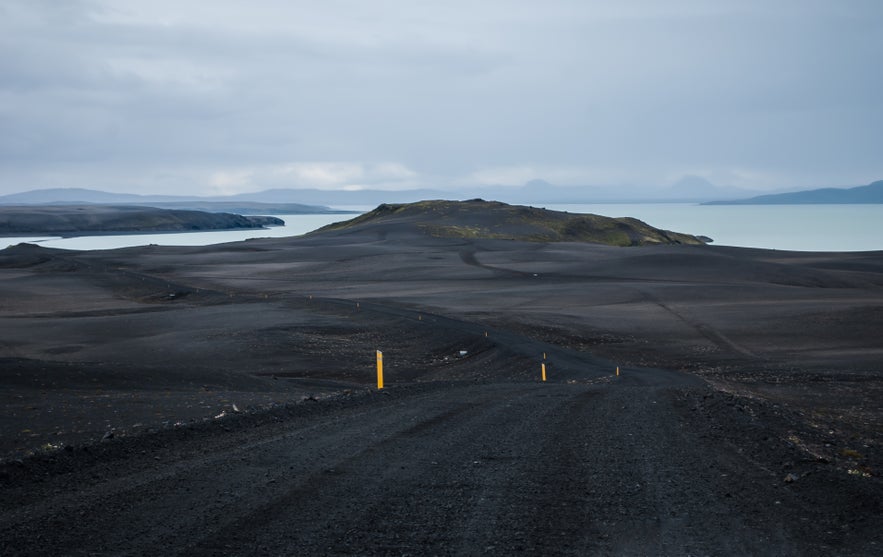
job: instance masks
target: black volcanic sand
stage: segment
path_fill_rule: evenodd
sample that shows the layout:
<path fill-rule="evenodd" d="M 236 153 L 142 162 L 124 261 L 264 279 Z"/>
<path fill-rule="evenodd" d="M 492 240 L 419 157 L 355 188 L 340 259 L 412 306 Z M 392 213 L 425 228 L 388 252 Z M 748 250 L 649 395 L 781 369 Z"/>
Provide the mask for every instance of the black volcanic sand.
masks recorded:
<path fill-rule="evenodd" d="M 276 408 L 280 411 L 339 397 L 373 397 L 375 349 L 383 350 L 387 387 L 460 380 L 488 385 L 537 381 L 544 351 L 551 383 L 577 386 L 612 380 L 614 370 L 664 369 L 685 371 L 711 386 L 705 390 L 683 391 L 673 399 L 694 427 L 695 442 L 731 447 L 780 479 L 793 471 L 795 480 L 823 469 L 838 478 L 832 487 L 881 494 L 883 406 L 883 253 L 800 253 L 703 246 L 604 247 L 600 245 L 430 238 L 395 228 L 378 231 L 260 240 L 206 247 L 149 247 L 78 253 L 23 245 L 0 252 L 0 397 L 5 411 L 0 422 L 0 450 L 10 459 L 35 453 L 49 456 L 62 447 L 173 429 L 184 424 L 222 422 L 218 416 Z M 864 527 L 880 518 L 879 496 L 856 506 Z M 830 494 L 823 485 L 815 495 L 822 501 Z M 800 512 L 791 510 L 788 520 L 800 521 Z"/>
<path fill-rule="evenodd" d="M 227 409 L 271 405 L 373 383 L 374 349 L 386 353 L 387 382 L 442 379 L 531 377 L 537 354 L 518 354 L 517 346 L 500 346 L 496 341 L 503 332 L 593 354 L 615 365 L 662 367 L 695 372 L 727 389 L 802 405 L 864 437 L 879 433 L 883 323 L 883 256 L 879 252 L 846 254 L 798 253 L 701 246 L 610 247 L 572 243 L 547 244 L 504 241 L 444 240 L 386 230 L 387 239 L 355 234 L 264 240 L 208 247 L 149 247 L 93 252 L 74 252 L 21 246 L 0 252 L 3 405 L 10 409 L 2 420 L 2 450 L 22 452 L 40 445 L 73 443 L 105 434 L 213 416 Z"/>

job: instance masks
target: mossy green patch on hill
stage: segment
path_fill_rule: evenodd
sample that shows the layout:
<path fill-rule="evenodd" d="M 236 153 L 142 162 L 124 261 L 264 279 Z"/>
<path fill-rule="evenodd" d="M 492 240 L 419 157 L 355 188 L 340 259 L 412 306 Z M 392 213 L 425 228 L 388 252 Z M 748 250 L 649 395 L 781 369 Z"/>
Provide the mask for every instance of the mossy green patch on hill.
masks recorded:
<path fill-rule="evenodd" d="M 407 229 L 430 236 L 443 238 L 504 239 L 541 242 L 587 242 L 618 246 L 629 246 L 663 244 L 681 244 L 700 245 L 706 243 L 696 236 L 658 229 L 634 218 L 614 218 L 591 214 L 577 214 L 477 199 L 468 201 L 453 201 L 435 200 L 404 204 L 384 204 L 369 212 L 350 220 L 325 226 L 311 234 L 336 233 L 353 233 L 376 229 L 386 231 Z"/>

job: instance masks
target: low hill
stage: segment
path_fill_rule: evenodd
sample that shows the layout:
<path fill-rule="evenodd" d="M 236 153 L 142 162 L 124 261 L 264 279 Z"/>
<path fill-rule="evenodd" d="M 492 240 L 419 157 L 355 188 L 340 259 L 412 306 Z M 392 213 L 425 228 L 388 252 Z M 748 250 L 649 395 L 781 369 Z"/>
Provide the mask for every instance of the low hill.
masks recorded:
<path fill-rule="evenodd" d="M 778 194 L 763 195 L 739 200 L 705 202 L 704 205 L 736 205 L 759 204 L 872 204 L 883 203 L 883 179 L 867 185 L 850 188 L 826 188 Z"/>
<path fill-rule="evenodd" d="M 657 229 L 635 218 L 613 218 L 591 214 L 577 214 L 477 199 L 468 201 L 448 201 L 436 200 L 405 204 L 384 204 L 371 211 L 351 220 L 329 225 L 319 229 L 311 234 L 337 234 L 375 232 L 385 235 L 396 232 L 415 232 L 429 236 L 449 238 L 504 239 L 544 242 L 563 242 L 572 241 L 597 243 L 618 246 L 628 246 L 662 244 L 685 244 L 700 245 L 706 242 L 696 236 Z"/>
<path fill-rule="evenodd" d="M 66 206 L 18 206 L 0 207 L 0 235 L 43 234 L 66 235 L 84 235 L 110 233 L 170 232 L 261 228 L 265 226 L 281 225 L 285 222 L 275 217 L 251 217 L 227 213 L 212 213 L 199 211 L 177 210 L 135 206 L 106 206 L 102 205 Z"/>

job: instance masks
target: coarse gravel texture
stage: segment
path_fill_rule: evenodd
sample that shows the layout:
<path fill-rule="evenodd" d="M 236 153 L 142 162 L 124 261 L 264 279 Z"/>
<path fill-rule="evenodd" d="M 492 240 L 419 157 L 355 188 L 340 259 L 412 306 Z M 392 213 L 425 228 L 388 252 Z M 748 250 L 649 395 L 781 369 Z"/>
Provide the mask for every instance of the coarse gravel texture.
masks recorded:
<path fill-rule="evenodd" d="M 0 449 L 0 554 L 7 555 L 596 555 L 879 555 L 882 551 L 881 419 L 883 311 L 883 256 L 879 253 L 809 254 L 699 246 L 618 247 L 434 238 L 395 227 L 326 237 L 264 240 L 199 248 L 143 248 L 79 253 L 25 246 L 0 251 Z M 374 387 L 375 351 L 383 350 L 387 389 Z M 548 382 L 540 382 L 540 363 L 547 366 Z"/>

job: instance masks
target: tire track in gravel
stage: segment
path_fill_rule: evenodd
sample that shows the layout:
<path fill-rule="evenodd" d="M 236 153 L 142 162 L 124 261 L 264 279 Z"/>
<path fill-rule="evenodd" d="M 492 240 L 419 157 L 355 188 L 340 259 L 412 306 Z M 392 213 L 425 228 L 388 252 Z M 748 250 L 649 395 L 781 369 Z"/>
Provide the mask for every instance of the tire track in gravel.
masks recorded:
<path fill-rule="evenodd" d="M 441 394 L 436 404 L 450 408 L 381 441 L 311 478 L 299 487 L 238 520 L 228 535 L 208 536 L 184 552 L 189 555 L 213 555 L 233 547 L 246 548 L 247 553 L 328 554 L 359 554 L 374 546 L 374 552 L 399 554 L 417 551 L 422 547 L 444 547 L 455 543 L 460 534 L 466 511 L 482 493 L 482 453 L 502 438 L 516 435 L 528 421 L 540 419 L 535 415 L 551 411 L 533 403 L 537 387 L 528 383 L 477 387 L 453 395 Z M 513 406 L 522 410 L 514 420 L 509 415 Z M 342 510 L 337 502 L 342 500 L 355 501 Z"/>
<path fill-rule="evenodd" d="M 255 440 L 241 434 L 206 447 L 207 455 L 197 449 L 190 456 L 170 462 L 158 462 L 154 468 L 141 467 L 132 474 L 103 470 L 91 473 L 97 483 L 90 488 L 65 492 L 65 485 L 56 486 L 57 491 L 50 498 L 23 505 L 0 516 L 0 539 L 12 544 L 32 538 L 40 538 L 44 532 L 53 530 L 47 526 L 62 519 L 68 512 L 84 517 L 94 517 L 95 527 L 108 532 L 108 545 L 122 547 L 130 540 L 131 532 L 144 522 L 141 541 L 148 542 L 159 534 L 167 536 L 186 527 L 186 522 L 175 519 L 164 525 L 162 529 L 151 531 L 152 521 L 174 517 L 177 501 L 184 493 L 189 500 L 202 501 L 203 514 L 209 515 L 213 512 L 225 512 L 226 499 L 238 499 L 232 490 L 222 489 L 231 470 L 243 472 L 258 486 L 277 482 L 273 476 L 261 473 L 261 467 L 252 468 L 247 464 L 257 458 L 272 458 L 273 454 L 293 445 L 305 447 L 301 456 L 304 463 L 327 464 L 327 456 L 341 450 L 351 450 L 367 440 L 360 431 L 346 431 L 354 423 L 373 423 L 378 428 L 393 431 L 404 421 L 414 419 L 423 400 L 433 397 L 433 392 L 409 396 L 407 405 L 415 408 L 401 410 L 396 414 L 384 415 L 389 405 L 400 404 L 393 402 L 349 409 L 337 414 L 293 420 L 281 433 L 275 426 L 255 432 Z M 80 529 L 65 534 L 72 537 L 64 540 L 64 545 L 80 546 L 89 541 L 78 538 Z M 98 480 L 96 474 L 108 473 L 109 477 Z M 345 429 L 344 435 L 335 435 L 338 429 Z M 75 478 L 65 478 L 72 484 Z"/>
<path fill-rule="evenodd" d="M 643 297 L 650 302 L 656 305 L 685 324 L 694 329 L 701 335 L 720 348 L 754 360 L 761 360 L 759 356 L 746 348 L 734 342 L 717 329 L 707 324 L 691 318 L 676 310 L 669 305 L 660 300 L 652 294 L 644 290 L 639 290 Z"/>
<path fill-rule="evenodd" d="M 206 455 L 198 455 L 199 437 L 186 442 L 194 456 L 176 463 L 160 464 L 141 478 L 123 463 L 119 471 L 111 470 L 108 483 L 55 496 L 51 486 L 40 500 L 0 524 L 3 555 L 55 554 L 84 555 L 464 555 L 487 554 L 600 555 L 782 555 L 838 553 L 792 519 L 807 506 L 798 490 L 783 490 L 781 478 L 725 439 L 702 442 L 704 418 L 684 408 L 684 393 L 700 399 L 712 390 L 699 379 L 673 371 L 624 368 L 621 376 L 592 383 L 446 383 L 398 396 L 376 396 L 364 405 L 304 416 L 238 437 L 240 442 L 209 445 Z M 813 516 L 844 511 L 842 507 L 817 509 Z"/>
<path fill-rule="evenodd" d="M 623 377 L 617 382 L 548 396 L 563 397 L 535 443 L 527 445 L 518 466 L 493 489 L 494 495 L 474 511 L 473 531 L 483 533 L 464 544 L 457 553 L 470 554 L 470 548 L 491 548 L 499 554 L 647 555 L 711 554 L 723 550 L 723 554 L 765 554 L 775 534 L 757 525 L 747 525 L 730 510 L 715 488 L 715 465 L 682 434 L 667 401 L 670 387 L 650 386 L 661 381 L 655 377 L 647 381 L 633 377 Z M 787 540 L 777 539 L 777 547 L 787 547 Z"/>

